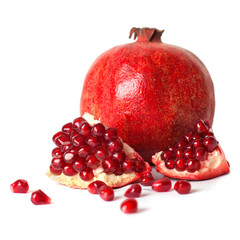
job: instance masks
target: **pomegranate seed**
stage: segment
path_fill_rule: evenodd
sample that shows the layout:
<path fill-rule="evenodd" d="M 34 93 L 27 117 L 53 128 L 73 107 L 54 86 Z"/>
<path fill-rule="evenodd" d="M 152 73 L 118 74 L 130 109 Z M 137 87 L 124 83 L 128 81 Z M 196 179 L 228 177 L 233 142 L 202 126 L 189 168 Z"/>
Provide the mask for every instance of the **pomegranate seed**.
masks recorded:
<path fill-rule="evenodd" d="M 135 159 L 132 161 L 135 161 L 135 172 L 143 172 L 145 169 L 145 162 L 143 160 L 139 159 Z"/>
<path fill-rule="evenodd" d="M 73 140 L 75 137 L 79 135 L 79 133 L 78 132 L 74 130 L 75 131 L 71 132 L 70 137 L 70 139 L 73 143 Z"/>
<path fill-rule="evenodd" d="M 102 166 L 104 170 L 105 173 L 113 173 L 117 168 L 117 167 L 119 164 L 117 160 L 111 157 L 108 157 L 108 158 L 102 161 Z"/>
<path fill-rule="evenodd" d="M 94 194 L 98 194 L 100 189 L 102 186 L 106 186 L 106 184 L 104 182 L 97 180 L 93 182 L 88 185 L 88 188 L 87 188 L 90 193 Z"/>
<path fill-rule="evenodd" d="M 99 194 L 102 199 L 106 201 L 112 201 L 114 198 L 114 192 L 112 188 L 108 186 L 102 186 L 99 190 Z"/>
<path fill-rule="evenodd" d="M 70 140 L 69 136 L 63 133 L 63 132 L 60 132 L 56 133 L 53 137 L 53 141 L 56 145 L 60 147 L 64 142 L 70 141 Z"/>
<path fill-rule="evenodd" d="M 91 127 L 89 123 L 85 121 L 81 123 L 79 127 L 79 133 L 84 136 L 89 136 L 91 132 Z"/>
<path fill-rule="evenodd" d="M 112 127 L 108 128 L 105 130 L 105 132 L 104 136 L 105 140 L 110 141 L 108 140 L 113 140 L 117 139 L 118 135 L 118 132 L 116 128 Z"/>
<path fill-rule="evenodd" d="M 79 146 L 83 145 L 85 142 L 85 137 L 81 135 L 77 134 L 78 135 L 74 134 L 76 135 L 72 136 L 71 141 L 72 139 L 72 143 L 73 145 L 78 147 Z"/>
<path fill-rule="evenodd" d="M 32 203 L 36 205 L 49 204 L 51 203 L 51 198 L 46 195 L 43 191 L 39 189 L 39 190 L 36 191 L 32 193 L 31 198 Z"/>
<path fill-rule="evenodd" d="M 94 125 L 91 130 L 92 135 L 96 137 L 100 137 L 104 135 L 105 131 L 105 127 L 102 123 L 98 123 Z"/>
<path fill-rule="evenodd" d="M 74 129 L 79 132 L 80 131 L 80 127 L 81 123 L 87 121 L 84 119 L 85 118 L 79 117 L 75 119 L 74 118 L 72 126 L 73 128 Z"/>
<path fill-rule="evenodd" d="M 118 162 L 121 162 L 125 160 L 126 159 L 126 155 L 124 151 L 122 151 L 120 152 L 114 153 L 113 156 L 114 159 L 118 160 Z"/>
<path fill-rule="evenodd" d="M 124 195 L 125 197 L 134 198 L 139 197 L 141 195 L 142 187 L 138 184 L 134 184 L 130 186 L 126 191 Z"/>
<path fill-rule="evenodd" d="M 87 145 L 84 145 L 80 147 L 78 151 L 78 155 L 81 157 L 85 158 L 86 157 L 90 154 L 91 150 L 91 147 Z"/>
<path fill-rule="evenodd" d="M 86 139 L 86 143 L 93 148 L 94 148 L 100 145 L 101 143 L 101 139 L 98 137 L 96 137 L 91 135 Z"/>
<path fill-rule="evenodd" d="M 200 134 L 205 133 L 207 133 L 209 129 L 208 123 L 207 125 L 203 120 L 198 120 L 200 121 L 197 121 L 195 128 L 196 132 Z"/>
<path fill-rule="evenodd" d="M 177 142 L 176 147 L 179 148 L 183 148 L 188 144 L 186 142 L 182 140 L 182 141 Z"/>
<path fill-rule="evenodd" d="M 213 132 L 209 132 L 203 136 L 205 137 L 203 138 L 207 138 L 211 136 L 214 137 L 214 133 Z"/>
<path fill-rule="evenodd" d="M 73 125 L 71 122 L 66 124 L 62 127 L 62 132 L 63 132 L 68 135 L 70 135 L 73 130 Z"/>
<path fill-rule="evenodd" d="M 140 184 L 144 186 L 151 186 L 154 181 L 154 179 L 151 173 L 152 172 L 144 172 L 141 177 L 140 180 Z"/>
<path fill-rule="evenodd" d="M 51 173 L 55 175 L 60 175 L 62 172 L 62 170 L 60 170 L 54 169 L 50 164 L 50 167 L 49 168 Z"/>
<path fill-rule="evenodd" d="M 185 164 L 185 159 L 181 158 L 177 158 L 179 159 L 176 159 L 174 163 L 175 167 L 178 171 L 184 171 L 186 169 Z"/>
<path fill-rule="evenodd" d="M 171 152 L 175 151 L 175 147 L 173 146 L 169 146 L 168 149 L 168 151 L 173 151 Z"/>
<path fill-rule="evenodd" d="M 108 150 L 110 153 L 114 153 L 122 151 L 123 147 L 123 145 L 120 139 L 115 139 L 117 140 L 111 140 L 108 144 Z"/>
<path fill-rule="evenodd" d="M 165 162 L 165 166 L 169 169 L 174 169 L 175 167 L 175 160 L 174 159 L 170 159 L 166 161 Z"/>
<path fill-rule="evenodd" d="M 184 139 L 188 142 L 190 142 L 192 140 L 193 134 L 192 132 L 189 133 L 184 136 Z"/>
<path fill-rule="evenodd" d="M 152 189 L 155 191 L 160 192 L 166 192 L 170 190 L 172 186 L 172 184 L 169 178 L 165 177 L 164 178 L 154 181 L 152 185 Z"/>
<path fill-rule="evenodd" d="M 212 136 L 209 137 L 204 139 L 203 144 L 206 148 L 207 148 L 208 152 L 212 152 L 218 147 L 218 143 L 214 137 Z"/>
<path fill-rule="evenodd" d="M 51 166 L 55 169 L 59 170 L 63 170 L 62 169 L 65 163 L 62 157 L 58 158 L 53 158 L 51 162 Z"/>
<path fill-rule="evenodd" d="M 95 169 L 99 167 L 101 163 L 100 160 L 99 160 L 94 156 L 96 155 L 90 154 L 92 155 L 88 155 L 86 159 L 86 166 L 90 168 Z"/>
<path fill-rule="evenodd" d="M 85 159 L 85 158 L 78 157 L 74 162 L 73 164 L 73 168 L 78 172 L 80 172 L 86 168 Z"/>
<path fill-rule="evenodd" d="M 192 145 L 194 148 L 198 148 L 202 146 L 202 139 L 200 138 L 201 139 L 197 139 L 193 141 Z"/>
<path fill-rule="evenodd" d="M 52 152 L 52 157 L 62 157 L 62 153 L 60 147 L 57 147 L 53 149 Z"/>
<path fill-rule="evenodd" d="M 132 159 L 128 159 L 122 162 L 124 163 L 122 163 L 123 171 L 126 173 L 130 173 L 134 171 L 135 171 L 135 167 L 136 167 L 135 163 Z"/>
<path fill-rule="evenodd" d="M 172 158 L 173 154 L 173 152 L 171 151 L 163 151 L 161 154 L 162 161 L 163 160 L 167 160 L 171 158 Z"/>
<path fill-rule="evenodd" d="M 183 156 L 184 150 L 182 149 L 177 149 L 175 152 L 175 157 L 178 158 L 179 158 Z"/>
<path fill-rule="evenodd" d="M 179 180 L 175 183 L 174 188 L 179 194 L 186 194 L 190 193 L 191 189 L 191 184 L 186 180 Z"/>
<path fill-rule="evenodd" d="M 138 210 L 138 205 L 136 199 L 132 198 L 128 199 L 127 199 L 122 202 L 121 207 L 120 207 L 123 212 L 126 213 L 136 213 Z"/>
<path fill-rule="evenodd" d="M 63 169 L 63 174 L 67 176 L 75 176 L 73 175 L 77 174 L 77 172 L 73 167 L 72 165 L 68 164 L 64 166 Z"/>
<path fill-rule="evenodd" d="M 79 175 L 81 179 L 85 181 L 89 181 L 93 179 L 94 175 L 92 170 L 93 169 L 89 168 L 86 167 L 85 169 L 81 171 Z"/>
<path fill-rule="evenodd" d="M 186 149 L 183 154 L 183 157 L 187 159 L 192 159 L 194 154 L 194 150 L 192 149 Z"/>
<path fill-rule="evenodd" d="M 100 160 L 102 161 L 106 159 L 108 155 L 107 149 L 105 147 L 101 146 L 99 147 L 95 150 L 95 157 Z"/>
<path fill-rule="evenodd" d="M 195 159 L 198 160 L 202 161 L 206 159 L 207 157 L 207 152 L 205 148 L 201 147 L 200 147 L 196 149 L 195 152 Z"/>
<path fill-rule="evenodd" d="M 200 169 L 201 168 L 201 164 L 199 160 L 193 159 L 189 159 L 186 164 L 186 170 L 189 172 L 194 172 Z"/>
<path fill-rule="evenodd" d="M 115 171 L 114 172 L 115 175 L 122 175 L 124 173 L 122 168 L 122 164 L 120 162 L 117 166 Z"/>
<path fill-rule="evenodd" d="M 72 145 L 73 144 L 69 141 L 65 142 L 61 145 L 61 151 L 64 152 L 68 150 Z"/>
<path fill-rule="evenodd" d="M 74 160 L 78 157 L 78 149 L 74 147 L 71 147 L 70 149 L 65 152 L 63 156 L 64 160 L 67 164 L 72 164 Z"/>
<path fill-rule="evenodd" d="M 193 142 L 194 140 L 201 139 L 201 136 L 200 135 L 195 133 L 192 137 Z"/>
<path fill-rule="evenodd" d="M 27 181 L 23 179 L 19 179 L 17 180 L 10 185 L 10 188 L 13 193 L 27 193 L 29 189 L 29 186 Z"/>

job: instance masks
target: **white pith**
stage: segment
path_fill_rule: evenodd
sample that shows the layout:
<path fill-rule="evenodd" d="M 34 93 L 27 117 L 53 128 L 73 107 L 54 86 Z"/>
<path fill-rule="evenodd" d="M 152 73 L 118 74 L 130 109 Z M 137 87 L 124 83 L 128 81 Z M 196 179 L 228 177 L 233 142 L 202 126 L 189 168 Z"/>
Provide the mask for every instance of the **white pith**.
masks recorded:
<path fill-rule="evenodd" d="M 106 174 L 101 166 L 93 170 L 94 176 L 94 178 L 90 181 L 84 181 L 80 178 L 79 174 L 77 174 L 73 176 L 67 176 L 63 174 L 63 173 L 59 175 L 55 175 L 50 172 L 50 170 L 48 170 L 47 175 L 49 177 L 57 182 L 61 183 L 70 187 L 77 188 L 87 188 L 88 185 L 92 182 L 98 180 L 105 182 L 108 185 L 112 187 L 117 186 L 123 186 L 127 184 L 133 180 L 138 176 L 135 172 L 129 173 L 124 173 L 121 175 L 110 174 Z M 129 159 L 139 156 L 135 151 L 133 148 L 132 148 L 127 144 L 123 142 L 123 150 L 126 154 L 126 158 Z M 83 118 L 92 126 L 100 122 L 100 120 L 98 120 L 94 119 L 94 116 L 88 113 L 84 113 Z"/>

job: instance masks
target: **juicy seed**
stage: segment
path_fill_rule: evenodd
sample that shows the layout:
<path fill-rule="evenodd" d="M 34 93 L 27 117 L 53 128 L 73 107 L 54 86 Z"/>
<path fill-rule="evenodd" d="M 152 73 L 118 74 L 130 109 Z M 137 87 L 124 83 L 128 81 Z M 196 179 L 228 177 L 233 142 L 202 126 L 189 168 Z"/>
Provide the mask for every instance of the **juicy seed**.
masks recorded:
<path fill-rule="evenodd" d="M 104 135 L 105 131 L 105 127 L 102 123 L 98 123 L 94 125 L 91 130 L 92 135 L 96 137 L 102 137 Z"/>
<path fill-rule="evenodd" d="M 87 167 L 94 169 L 98 168 L 99 167 L 101 163 L 100 160 L 99 160 L 94 156 L 96 155 L 90 154 L 92 155 L 88 155 L 88 157 L 86 159 L 86 163 Z"/>
<path fill-rule="evenodd" d="M 206 148 L 207 148 L 208 152 L 212 152 L 218 147 L 218 143 L 214 137 L 212 136 L 209 137 L 204 139 L 203 143 Z"/>
<path fill-rule="evenodd" d="M 66 124 L 62 127 L 62 132 L 63 132 L 68 135 L 70 135 L 73 130 L 73 125 L 71 122 Z"/>
<path fill-rule="evenodd" d="M 32 193 L 31 198 L 32 203 L 36 205 L 49 204 L 51 203 L 51 198 L 45 194 L 42 190 L 41 191 L 40 189 Z"/>
<path fill-rule="evenodd" d="M 17 180 L 10 185 L 10 188 L 13 193 L 27 193 L 29 189 L 29 186 L 27 181 L 23 179 L 19 179 Z"/>
<path fill-rule="evenodd" d="M 129 213 L 136 213 L 138 210 L 138 206 L 137 201 L 133 198 L 129 198 L 131 199 L 127 199 L 123 201 L 120 207 L 123 212 L 128 214 Z"/>
<path fill-rule="evenodd" d="M 85 181 L 89 181 L 93 179 L 94 175 L 92 170 L 93 169 L 89 168 L 86 167 L 85 169 L 81 171 L 79 175 L 81 179 Z"/>
<path fill-rule="evenodd" d="M 63 159 L 63 157 L 59 157 L 61 158 L 53 158 L 51 162 L 51 166 L 55 169 L 58 170 L 62 170 L 65 163 Z"/>
<path fill-rule="evenodd" d="M 202 120 L 198 120 L 200 121 L 197 121 L 195 128 L 196 132 L 200 134 L 205 133 L 207 133 L 209 131 L 209 127 L 207 123 L 206 123 Z"/>
<path fill-rule="evenodd" d="M 184 171 L 186 169 L 185 162 L 186 164 L 186 160 L 182 158 L 178 158 L 180 159 L 176 159 L 174 163 L 175 168 L 179 171 Z"/>
<path fill-rule="evenodd" d="M 79 118 L 74 119 L 72 125 L 73 129 L 79 132 L 80 130 L 80 126 L 82 122 L 85 122 L 85 119 L 81 117 L 77 117 Z"/>
<path fill-rule="evenodd" d="M 128 159 L 126 160 L 122 163 L 123 171 L 126 173 L 130 173 L 134 171 L 136 166 L 134 161 L 132 159 Z"/>
<path fill-rule="evenodd" d="M 64 166 L 63 169 L 63 174 L 67 176 L 75 176 L 73 175 L 77 174 L 77 172 L 73 167 L 71 164 L 68 164 Z"/>
<path fill-rule="evenodd" d="M 151 173 L 152 172 L 143 172 L 143 174 L 140 179 L 140 184 L 144 186 L 151 186 L 154 181 L 154 179 Z"/>
<path fill-rule="evenodd" d="M 96 181 L 95 181 L 89 184 L 87 189 L 88 189 L 89 192 L 93 194 L 99 194 L 99 191 L 102 186 L 106 186 L 107 185 L 103 182 L 98 180 Z"/>
<path fill-rule="evenodd" d="M 91 133 L 91 127 L 89 123 L 85 121 L 83 122 L 81 122 L 81 123 L 78 130 L 81 135 L 85 136 L 89 136 Z"/>
<path fill-rule="evenodd" d="M 190 185 L 189 181 L 185 180 L 179 180 L 175 183 L 174 188 L 179 194 L 186 194 L 190 193 L 191 189 L 191 183 Z"/>
<path fill-rule="evenodd" d="M 111 157 L 108 157 L 108 158 L 102 161 L 102 166 L 104 170 L 105 173 L 109 173 L 109 174 L 114 172 L 117 168 L 119 164 L 117 160 Z"/>
<path fill-rule="evenodd" d="M 105 140 L 110 141 L 108 140 L 113 140 L 117 139 L 118 135 L 118 132 L 116 128 L 112 127 L 111 127 L 107 129 L 106 128 L 104 136 Z"/>
<path fill-rule="evenodd" d="M 165 177 L 159 180 L 154 181 L 152 185 L 152 189 L 157 192 L 166 192 L 170 190 L 172 186 L 172 184 L 169 178 Z"/>
<path fill-rule="evenodd" d="M 83 171 L 86 167 L 85 160 L 85 158 L 78 157 L 74 162 L 73 165 L 73 169 L 74 167 L 75 171 L 79 172 Z"/>
<path fill-rule="evenodd" d="M 99 194 L 102 199 L 106 201 L 112 201 L 114 198 L 114 192 L 112 188 L 108 186 L 102 186 L 99 191 Z"/>
<path fill-rule="evenodd" d="M 138 184 L 134 184 L 130 186 L 126 191 L 124 195 L 126 197 L 133 198 L 140 197 L 142 189 L 142 187 Z"/>
<path fill-rule="evenodd" d="M 50 168 L 50 172 L 54 175 L 60 175 L 62 172 L 62 170 L 60 170 L 54 169 L 50 164 L 49 170 Z"/>
<path fill-rule="evenodd" d="M 199 160 L 193 159 L 189 159 L 186 164 L 186 170 L 189 172 L 194 172 L 200 169 L 201 168 L 201 164 Z"/>
<path fill-rule="evenodd" d="M 114 139 L 116 140 L 111 140 L 108 144 L 108 150 L 110 153 L 114 153 L 119 152 L 123 149 L 123 145 L 121 141 L 118 139 Z"/>

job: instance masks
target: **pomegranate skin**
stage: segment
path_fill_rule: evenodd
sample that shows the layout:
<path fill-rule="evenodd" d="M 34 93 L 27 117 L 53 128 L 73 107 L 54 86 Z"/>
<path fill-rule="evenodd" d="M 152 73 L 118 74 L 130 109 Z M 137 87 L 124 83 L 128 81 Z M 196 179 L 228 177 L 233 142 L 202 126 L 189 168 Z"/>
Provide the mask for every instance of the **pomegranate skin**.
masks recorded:
<path fill-rule="evenodd" d="M 85 78 L 81 98 L 80 109 L 81 115 L 88 112 L 101 120 L 105 125 L 116 127 L 119 132 L 119 136 L 139 153 L 146 161 L 151 162 L 151 156 L 161 150 L 165 150 L 168 145 L 173 144 L 185 133 L 194 130 L 190 127 L 200 118 L 206 120 L 212 125 L 214 115 L 215 105 L 214 87 L 210 76 L 206 68 L 199 58 L 189 51 L 180 47 L 163 43 L 160 38 L 163 31 L 148 28 L 140 29 L 133 28 L 130 33 L 130 37 L 133 32 L 138 38 L 136 42 L 115 47 L 105 52 L 98 57 L 90 68 Z"/>

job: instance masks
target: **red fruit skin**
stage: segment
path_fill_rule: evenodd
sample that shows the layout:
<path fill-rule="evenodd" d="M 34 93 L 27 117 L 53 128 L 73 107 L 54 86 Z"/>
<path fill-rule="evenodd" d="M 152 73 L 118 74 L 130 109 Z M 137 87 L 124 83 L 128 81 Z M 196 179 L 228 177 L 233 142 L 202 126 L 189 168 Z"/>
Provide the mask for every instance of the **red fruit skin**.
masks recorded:
<path fill-rule="evenodd" d="M 207 120 L 212 126 L 215 107 L 214 87 L 208 71 L 202 62 L 194 54 L 187 50 L 176 46 L 163 43 L 160 40 L 153 37 L 148 41 L 144 35 L 139 37 L 137 41 L 133 43 L 117 46 L 105 52 L 98 57 L 92 65 L 87 73 L 82 91 L 80 107 L 81 115 L 88 112 L 101 120 L 105 125 L 116 127 L 120 137 L 132 147 L 143 157 L 145 161 L 151 161 L 151 156 L 161 150 L 166 150 L 167 146 L 176 142 L 182 135 L 193 130 L 192 126 L 199 118 Z M 154 28 L 147 31 L 151 34 Z"/>

